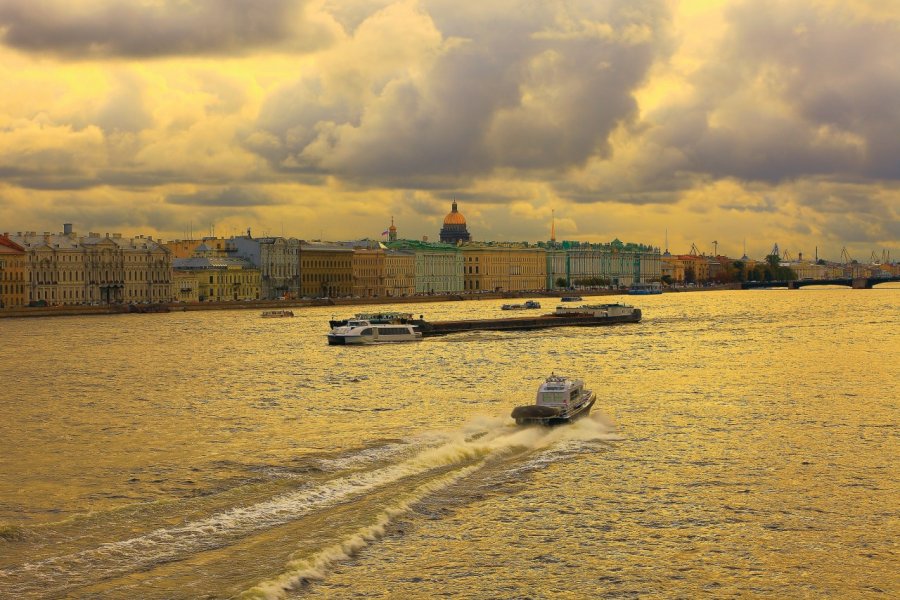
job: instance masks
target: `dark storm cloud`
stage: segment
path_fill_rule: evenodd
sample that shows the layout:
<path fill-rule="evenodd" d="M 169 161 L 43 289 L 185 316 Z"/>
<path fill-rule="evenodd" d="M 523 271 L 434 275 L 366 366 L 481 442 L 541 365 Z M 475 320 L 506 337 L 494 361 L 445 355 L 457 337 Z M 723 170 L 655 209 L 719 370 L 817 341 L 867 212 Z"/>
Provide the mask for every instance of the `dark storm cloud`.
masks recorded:
<path fill-rule="evenodd" d="M 442 36 L 446 46 L 433 50 L 438 57 L 422 78 L 412 78 L 402 69 L 387 79 L 375 78 L 370 84 L 371 97 L 366 101 L 334 93 L 327 75 L 308 76 L 270 96 L 260 113 L 256 130 L 244 136 L 246 146 L 268 159 L 276 169 L 298 172 L 328 172 L 344 178 L 403 187 L 447 187 L 499 169 L 526 171 L 560 170 L 582 163 L 595 154 L 608 154 L 608 135 L 617 124 L 634 118 L 637 106 L 632 94 L 644 80 L 656 56 L 668 45 L 668 13 L 663 2 L 569 2 L 564 4 L 522 1 L 509 1 L 478 5 L 434 0 L 420 5 Z"/>
<path fill-rule="evenodd" d="M 848 8 L 807 3 L 789 3 L 753 0 L 736 5 L 727 12 L 730 25 L 723 47 L 693 79 L 695 100 L 667 113 L 653 136 L 658 143 L 678 148 L 686 158 L 681 168 L 708 175 L 774 183 L 810 176 L 824 176 L 839 180 L 854 178 L 900 179 L 900 63 L 900 27 L 897 22 L 873 22 L 847 12 Z"/>
<path fill-rule="evenodd" d="M 229 187 L 224 189 L 212 190 L 205 190 L 192 194 L 171 194 L 166 197 L 166 202 L 170 204 L 193 206 L 224 207 L 246 207 L 263 206 L 279 204 L 277 200 L 266 193 L 258 191 L 235 187 Z"/>
<path fill-rule="evenodd" d="M 289 40 L 297 46 L 307 48 L 317 47 L 327 41 L 321 30 L 295 31 L 294 26 L 305 0 L 168 0 L 153 4 L 112 0 L 99 0 L 95 2 L 70 2 L 63 0 L 3 0 L 0 4 L 0 38 L 5 45 L 27 52 L 48 53 L 71 58 L 134 57 L 143 58 L 157 56 L 240 53 L 249 49 L 277 44 Z"/>

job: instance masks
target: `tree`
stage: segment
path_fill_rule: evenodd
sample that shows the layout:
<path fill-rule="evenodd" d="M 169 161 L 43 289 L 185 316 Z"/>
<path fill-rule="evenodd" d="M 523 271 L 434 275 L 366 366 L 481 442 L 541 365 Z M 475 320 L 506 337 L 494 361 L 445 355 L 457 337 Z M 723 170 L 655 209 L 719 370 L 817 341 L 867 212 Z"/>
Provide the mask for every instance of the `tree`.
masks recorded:
<path fill-rule="evenodd" d="M 691 266 L 685 269 L 684 279 L 685 283 L 696 283 L 696 277 L 694 269 Z"/>
<path fill-rule="evenodd" d="M 564 288 L 567 287 L 567 283 L 565 278 L 564 277 L 560 277 L 555 280 L 555 283 L 556 287 Z"/>
<path fill-rule="evenodd" d="M 661 282 L 668 286 L 672 285 L 673 281 L 672 277 L 670 275 L 666 274 L 661 277 Z"/>

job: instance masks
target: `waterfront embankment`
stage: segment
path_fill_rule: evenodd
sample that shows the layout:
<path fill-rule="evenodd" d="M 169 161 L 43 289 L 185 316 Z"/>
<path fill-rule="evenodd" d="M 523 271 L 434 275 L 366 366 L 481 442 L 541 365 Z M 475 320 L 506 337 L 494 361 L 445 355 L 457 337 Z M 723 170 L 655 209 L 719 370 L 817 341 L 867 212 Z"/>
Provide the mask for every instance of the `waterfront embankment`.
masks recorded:
<path fill-rule="evenodd" d="M 627 290 L 614 290 L 604 289 L 555 292 L 492 292 L 473 294 L 444 294 L 370 298 L 291 299 L 279 300 L 177 302 L 158 305 L 140 305 L 117 304 L 96 306 L 70 305 L 0 309 L 0 318 L 47 317 L 122 314 L 127 313 L 187 311 L 232 310 L 263 310 L 275 308 L 303 308 L 321 306 L 357 306 L 438 302 L 477 301 L 513 298 L 538 298 L 559 299 L 570 294 L 586 297 L 627 295 Z M 666 290 L 666 293 L 710 291 L 732 289 L 739 289 L 732 285 Z"/>

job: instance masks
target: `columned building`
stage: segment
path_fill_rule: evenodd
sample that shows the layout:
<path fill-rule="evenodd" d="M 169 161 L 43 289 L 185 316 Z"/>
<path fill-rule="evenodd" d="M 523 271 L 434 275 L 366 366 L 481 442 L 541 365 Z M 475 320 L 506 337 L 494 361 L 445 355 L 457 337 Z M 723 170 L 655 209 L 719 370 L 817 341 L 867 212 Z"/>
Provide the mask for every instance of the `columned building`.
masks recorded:
<path fill-rule="evenodd" d="M 28 253 L 29 293 L 31 301 L 58 304 L 156 302 L 169 302 L 173 297 L 170 253 L 158 242 L 149 237 L 124 238 L 119 233 L 107 234 L 90 233 L 86 236 L 78 236 L 67 223 L 62 234 L 28 232 L 20 233 L 12 239 Z"/>
<path fill-rule="evenodd" d="M 564 265 L 558 255 L 554 255 L 553 274 L 554 279 L 565 277 L 567 285 L 593 285 L 589 282 L 604 280 L 613 286 L 630 286 L 636 283 L 647 283 L 659 281 L 662 274 L 660 253 L 658 248 L 640 244 L 628 243 L 616 240 L 607 244 L 593 244 L 581 242 L 562 242 L 565 253 Z"/>
<path fill-rule="evenodd" d="M 440 232 L 440 241 L 449 244 L 458 245 L 463 242 L 468 242 L 471 238 L 470 234 L 467 229 L 466 218 L 458 211 L 457 202 L 453 200 L 451 212 L 447 214 L 443 222 L 443 226 Z"/>

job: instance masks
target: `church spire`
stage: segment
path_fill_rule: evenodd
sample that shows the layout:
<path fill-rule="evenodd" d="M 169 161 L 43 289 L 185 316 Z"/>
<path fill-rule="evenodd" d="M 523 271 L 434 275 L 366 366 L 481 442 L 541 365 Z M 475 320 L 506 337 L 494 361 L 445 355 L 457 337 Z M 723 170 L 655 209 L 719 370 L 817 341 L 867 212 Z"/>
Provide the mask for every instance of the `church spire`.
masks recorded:
<path fill-rule="evenodd" d="M 555 212 L 552 208 L 551 211 L 551 235 L 550 240 L 554 245 L 556 241 L 555 230 Z"/>

